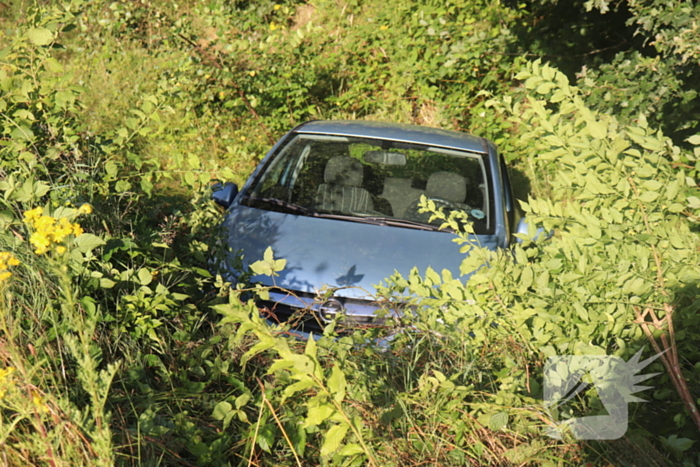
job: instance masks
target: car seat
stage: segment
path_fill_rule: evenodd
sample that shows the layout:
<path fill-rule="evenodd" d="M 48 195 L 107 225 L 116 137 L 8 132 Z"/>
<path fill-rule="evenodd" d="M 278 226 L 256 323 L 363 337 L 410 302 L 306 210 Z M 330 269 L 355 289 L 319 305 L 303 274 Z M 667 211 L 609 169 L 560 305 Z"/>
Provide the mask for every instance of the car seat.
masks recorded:
<path fill-rule="evenodd" d="M 464 203 L 467 195 L 467 180 L 464 176 L 451 172 L 442 171 L 431 174 L 426 185 L 426 189 L 425 194 L 427 198 L 435 201 L 438 206 L 448 207 L 454 209 L 460 209 L 469 212 L 472 208 Z M 427 223 L 432 213 L 423 213 L 419 212 L 419 199 L 406 209 L 404 216 L 405 219 L 418 221 Z"/>
<path fill-rule="evenodd" d="M 324 173 L 324 183 L 319 186 L 316 193 L 315 206 L 317 210 L 347 212 L 345 213 L 358 212 L 371 213 L 374 208 L 370 193 L 362 187 L 363 179 L 363 165 L 357 160 L 348 156 L 335 156 L 328 161 Z"/>

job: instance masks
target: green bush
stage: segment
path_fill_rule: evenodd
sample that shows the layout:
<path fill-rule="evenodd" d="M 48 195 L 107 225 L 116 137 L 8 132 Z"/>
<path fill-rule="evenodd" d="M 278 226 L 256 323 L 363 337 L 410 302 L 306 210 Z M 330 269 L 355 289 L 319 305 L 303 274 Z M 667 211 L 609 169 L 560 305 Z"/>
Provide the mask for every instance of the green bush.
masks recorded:
<path fill-rule="evenodd" d="M 618 54 L 586 60 L 565 42 L 560 49 L 579 80 L 577 88 L 557 69 L 519 56 L 525 51 L 541 53 L 546 33 L 526 44 L 521 28 L 538 35 L 539 7 L 488 2 L 271 2 L 75 2 L 3 9 L 0 61 L 0 249 L 22 263 L 0 264 L 0 437 L 8 465 L 422 465 L 616 465 L 631 461 L 660 464 L 696 461 L 698 432 L 692 410 L 697 388 L 697 235 L 700 140 L 695 133 L 696 93 L 690 84 L 696 71 L 691 5 L 629 4 L 629 24 L 654 42 L 656 56 L 636 45 Z M 242 183 L 273 141 L 294 125 L 311 118 L 372 118 L 460 129 L 492 138 L 531 186 L 518 188 L 531 223 L 555 234 L 534 241 L 534 230 L 510 251 L 489 252 L 459 234 L 465 256 L 460 277 L 429 270 L 388 278 L 377 292 L 385 306 L 414 309 L 394 326 L 340 334 L 330 325 L 319 341 L 298 342 L 262 321 L 252 302 L 241 302 L 242 294 L 266 294 L 264 289 L 227 284 L 210 269 L 209 259 L 222 256 L 216 241 L 220 212 L 208 199 L 208 184 L 216 178 Z M 649 381 L 654 407 L 635 405 L 630 434 L 617 444 L 553 440 L 545 435 L 547 426 L 602 409 L 596 395 L 588 395 L 555 412 L 542 405 L 543 363 L 552 355 L 610 354 L 628 359 L 643 347 L 645 356 L 670 348 L 649 370 L 663 373 Z M 27 211 L 47 216 L 46 229 L 80 222 L 85 232 L 33 235 L 43 230 L 25 219 Z M 604 36 L 610 16 L 594 13 L 582 19 Z M 270 254 L 257 268 L 271 273 L 284 266 Z M 36 242 L 48 240 L 46 251 L 38 256 Z M 605 1 L 577 7 L 605 9 Z"/>

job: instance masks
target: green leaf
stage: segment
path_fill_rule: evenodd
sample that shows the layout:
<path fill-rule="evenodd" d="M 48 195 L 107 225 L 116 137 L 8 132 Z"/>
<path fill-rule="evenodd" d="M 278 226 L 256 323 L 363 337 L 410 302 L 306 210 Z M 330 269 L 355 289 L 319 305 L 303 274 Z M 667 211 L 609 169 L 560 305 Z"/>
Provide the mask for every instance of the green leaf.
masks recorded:
<path fill-rule="evenodd" d="M 105 289 L 109 289 L 113 287 L 117 283 L 107 278 L 101 278 L 100 281 L 100 287 Z"/>
<path fill-rule="evenodd" d="M 133 130 L 139 125 L 139 120 L 135 118 L 126 118 L 124 121 L 126 126 L 130 129 Z"/>
<path fill-rule="evenodd" d="M 344 374 L 338 365 L 334 365 L 330 378 L 328 380 L 328 387 L 336 402 L 341 402 L 345 397 L 346 380 Z"/>
<path fill-rule="evenodd" d="M 130 190 L 131 189 L 131 185 L 128 181 L 124 180 L 119 180 L 115 185 L 115 191 L 119 193 L 123 193 Z"/>
<path fill-rule="evenodd" d="M 32 28 L 27 32 L 27 36 L 31 43 L 37 46 L 44 46 L 50 44 L 54 39 L 53 33 L 45 28 Z"/>
<path fill-rule="evenodd" d="M 523 270 L 521 274 L 520 283 L 521 287 L 526 290 L 533 284 L 534 274 L 531 266 L 527 265 Z"/>
<path fill-rule="evenodd" d="M 196 183 L 196 178 L 194 173 L 190 171 L 189 171 L 184 174 L 184 179 L 187 185 L 192 186 L 190 187 L 195 187 Z"/>
<path fill-rule="evenodd" d="M 579 303 L 574 303 L 574 308 L 577 314 L 581 320 L 585 322 L 589 321 L 589 316 L 587 310 Z"/>
<path fill-rule="evenodd" d="M 139 269 L 138 274 L 139 283 L 144 286 L 149 285 L 152 281 L 152 274 L 146 268 L 143 268 Z"/>
<path fill-rule="evenodd" d="M 504 412 L 499 412 L 492 415 L 489 420 L 489 428 L 494 431 L 497 431 L 507 426 L 508 422 L 508 414 Z"/>
<path fill-rule="evenodd" d="M 274 338 L 270 336 L 264 336 L 261 340 L 252 347 L 242 356 L 240 360 L 241 364 L 245 365 L 248 360 L 259 353 L 264 351 L 275 346 L 276 342 Z"/>
<path fill-rule="evenodd" d="M 649 289 L 648 285 L 643 278 L 636 278 L 626 282 L 623 286 L 623 293 L 631 293 L 638 296 L 643 294 Z"/>
<path fill-rule="evenodd" d="M 441 281 L 439 276 L 433 269 L 429 267 L 426 271 L 426 278 L 430 280 L 431 281 L 433 285 L 439 285 Z"/>
<path fill-rule="evenodd" d="M 696 145 L 700 145 L 700 134 L 696 135 L 694 135 L 685 140 L 692 144 L 698 146 Z"/>
<path fill-rule="evenodd" d="M 593 238 L 597 240 L 601 239 L 602 235 L 602 230 L 598 227 L 592 224 L 588 224 L 590 225 L 587 225 L 587 230 L 591 236 Z"/>
<path fill-rule="evenodd" d="M 271 272 L 267 263 L 263 261 L 256 261 L 250 265 L 250 267 L 254 274 L 259 275 L 271 275 Z"/>
<path fill-rule="evenodd" d="M 363 453 L 364 451 L 360 445 L 356 443 L 349 443 L 342 447 L 338 453 L 341 456 L 350 456 Z"/>
<path fill-rule="evenodd" d="M 64 109 L 68 108 L 74 104 L 75 100 L 75 95 L 70 91 L 63 90 L 56 92 L 54 98 L 55 102 L 58 107 Z"/>
<path fill-rule="evenodd" d="M 116 163 L 116 162 L 110 160 L 105 163 L 104 167 L 106 174 L 110 177 L 116 177 L 118 173 L 118 167 Z"/>
<path fill-rule="evenodd" d="M 287 260 L 285 259 L 278 259 L 280 260 L 275 260 L 273 264 L 273 269 L 276 273 L 284 269 L 286 265 Z"/>
<path fill-rule="evenodd" d="M 35 119 L 34 115 L 32 113 L 25 109 L 19 109 L 13 113 L 13 117 L 14 117 L 25 120 L 34 121 Z"/>
<path fill-rule="evenodd" d="M 641 184 L 642 187 L 648 190 L 653 191 L 657 191 L 664 185 L 656 180 L 647 180 Z"/>
<path fill-rule="evenodd" d="M 268 246 L 265 251 L 263 256 L 263 260 L 268 263 L 272 263 L 274 260 L 272 248 Z"/>
<path fill-rule="evenodd" d="M 149 179 L 145 177 L 141 179 L 140 184 L 141 189 L 149 196 L 151 196 L 154 185 L 153 184 Z"/>
<path fill-rule="evenodd" d="M 659 194 L 659 193 L 651 191 L 645 191 L 647 192 L 643 192 L 639 197 L 639 200 L 643 202 L 648 203 L 652 202 L 658 198 Z"/>
<path fill-rule="evenodd" d="M 666 194 L 666 199 L 669 201 L 674 201 L 679 192 L 682 182 L 682 178 L 678 178 L 674 180 L 667 185 Z"/>
<path fill-rule="evenodd" d="M 542 79 L 538 76 L 532 76 L 528 78 L 527 78 L 525 82 L 525 85 L 526 89 L 533 89 L 540 85 L 541 81 L 542 83 Z"/>
<path fill-rule="evenodd" d="M 290 396 L 296 393 L 296 392 L 303 391 L 310 388 L 315 386 L 316 383 L 309 377 L 307 377 L 295 383 L 285 387 L 283 394 L 285 398 Z"/>
<path fill-rule="evenodd" d="M 14 139 L 22 141 L 29 141 L 34 140 L 35 136 L 31 129 L 25 125 L 21 125 L 15 128 L 10 132 L 10 136 Z"/>
<path fill-rule="evenodd" d="M 656 174 L 656 170 L 654 168 L 647 165 L 648 166 L 644 166 L 638 167 L 634 170 L 639 177 L 644 178 L 650 177 Z"/>
<path fill-rule="evenodd" d="M 536 89 L 536 92 L 540 94 L 546 94 L 550 92 L 556 85 L 553 83 L 549 82 L 546 82 L 539 84 Z"/>
<path fill-rule="evenodd" d="M 674 451 L 681 453 L 686 451 L 691 448 L 695 441 L 687 438 L 680 438 L 676 435 L 672 435 L 665 439 L 664 438 L 664 443 L 668 446 Z"/>
<path fill-rule="evenodd" d="M 593 120 L 587 122 L 587 127 L 591 136 L 597 139 L 604 139 L 607 134 L 607 128 L 605 123 Z"/>
<path fill-rule="evenodd" d="M 249 393 L 245 393 L 237 397 L 235 401 L 235 405 L 236 409 L 240 409 L 248 403 L 251 397 Z"/>
<path fill-rule="evenodd" d="M 306 428 L 317 426 L 322 423 L 329 418 L 336 412 L 333 406 L 329 404 L 323 404 L 315 407 L 309 408 L 306 419 L 303 425 L 305 429 Z"/>
<path fill-rule="evenodd" d="M 87 253 L 105 244 L 104 240 L 97 236 L 93 234 L 87 233 L 83 233 L 74 239 L 74 243 L 78 250 L 83 253 Z"/>
<path fill-rule="evenodd" d="M 216 404 L 212 413 L 212 417 L 217 420 L 223 420 L 226 416 L 232 410 L 232 406 L 229 402 L 223 401 Z"/>
<path fill-rule="evenodd" d="M 258 433 L 257 442 L 261 449 L 269 453 L 271 452 L 271 448 L 274 444 L 275 440 L 275 434 L 276 428 L 271 424 L 266 424 L 260 428 Z"/>
<path fill-rule="evenodd" d="M 54 58 L 52 57 L 48 57 L 45 61 L 47 68 L 51 71 L 55 73 L 60 73 L 64 71 L 64 69 L 60 62 L 59 62 Z"/>
<path fill-rule="evenodd" d="M 327 456 L 331 454 L 337 450 L 345 436 L 349 428 L 349 424 L 344 423 L 343 424 L 335 425 L 330 428 L 326 433 L 324 438 L 324 442 L 321 448 L 320 456 Z"/>
<path fill-rule="evenodd" d="M 305 349 L 305 355 L 312 358 L 313 359 L 315 359 L 317 355 L 317 348 L 316 341 L 313 337 L 313 335 L 312 334 L 308 340 L 307 338 L 307 341 Z"/>

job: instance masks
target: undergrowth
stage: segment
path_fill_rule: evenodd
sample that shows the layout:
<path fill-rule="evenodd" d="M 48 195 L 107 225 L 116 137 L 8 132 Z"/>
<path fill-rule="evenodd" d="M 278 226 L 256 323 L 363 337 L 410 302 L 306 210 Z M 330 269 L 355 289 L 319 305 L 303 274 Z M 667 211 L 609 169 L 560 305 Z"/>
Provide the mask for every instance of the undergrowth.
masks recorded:
<path fill-rule="evenodd" d="M 617 118 L 609 97 L 593 89 L 596 82 L 617 83 L 606 66 L 585 76 L 580 90 L 555 68 L 521 55 L 527 49 L 511 30 L 532 20 L 528 6 L 481 2 L 231 2 L 75 1 L 4 6 L 0 55 L 0 324 L 0 440 L 4 465 L 503 465 L 690 465 L 698 460 L 693 405 L 698 393 L 697 302 L 698 136 L 674 143 L 655 129 L 643 113 L 651 104 L 639 96 Z M 226 283 L 211 265 L 226 254 L 217 240 L 221 213 L 209 199 L 209 185 L 216 179 L 243 183 L 271 144 L 292 126 L 313 118 L 374 118 L 470 131 L 493 139 L 514 167 L 515 189 L 533 223 L 555 232 L 552 238 L 535 240 L 533 231 L 507 252 L 488 252 L 458 236 L 466 254 L 461 273 L 474 273 L 468 282 L 445 271 L 416 271 L 388 278 L 376 291 L 385 304 L 410 303 L 419 311 L 396 326 L 337 333 L 330 325 L 320 340 L 296 341 L 262 319 L 250 296 L 266 290 Z M 653 407 L 633 406 L 629 433 L 616 442 L 587 442 L 549 437 L 546 430 L 603 410 L 595 393 L 582 396 L 558 411 L 543 405 L 544 366 L 551 355 L 613 355 L 626 359 L 649 347 L 671 352 L 653 364 Z M 693 110 L 679 74 L 668 102 Z M 273 274 L 285 265 L 271 251 L 255 267 Z M 683 73 L 693 75 L 684 54 Z M 374 345 L 391 334 L 388 345 Z"/>

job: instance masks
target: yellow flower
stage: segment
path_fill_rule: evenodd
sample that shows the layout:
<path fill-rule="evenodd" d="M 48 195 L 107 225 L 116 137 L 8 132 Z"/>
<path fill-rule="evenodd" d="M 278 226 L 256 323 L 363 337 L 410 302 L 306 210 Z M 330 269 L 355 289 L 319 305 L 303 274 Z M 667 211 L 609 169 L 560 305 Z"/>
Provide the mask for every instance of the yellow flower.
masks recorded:
<path fill-rule="evenodd" d="M 80 236 L 84 231 L 78 223 L 71 223 L 68 217 L 62 217 L 57 219 L 51 216 L 43 215 L 43 211 L 40 207 L 24 213 L 25 221 L 33 230 L 29 240 L 35 249 L 35 254 L 40 255 L 46 253 L 52 245 L 62 243 L 69 235 Z M 78 214 L 88 214 L 92 212 L 92 206 L 85 204 L 78 209 Z M 60 255 L 65 251 L 65 246 L 60 249 L 55 249 Z"/>
<path fill-rule="evenodd" d="M 2 399 L 11 387 L 11 381 L 8 381 L 15 370 L 13 367 L 8 367 L 0 370 L 0 399 Z"/>
<path fill-rule="evenodd" d="M 12 266 L 16 266 L 22 263 L 16 258 L 15 258 L 13 254 L 8 252 L 0 252 L 0 270 L 5 270 Z"/>
<path fill-rule="evenodd" d="M 11 253 L 7 252 L 0 252 L 0 283 L 4 282 L 12 277 L 12 273 L 8 271 L 9 267 L 17 266 L 22 263 Z M 0 381 L 1 379 L 1 373 L 0 375 Z"/>
<path fill-rule="evenodd" d="M 36 208 L 25 212 L 24 215 L 25 219 L 29 222 L 33 222 L 35 220 L 40 218 L 43 214 L 43 208 L 39 207 Z"/>
<path fill-rule="evenodd" d="M 60 255 L 64 254 L 66 251 L 66 247 L 60 245 L 55 248 L 55 251 Z"/>
<path fill-rule="evenodd" d="M 279 4 L 275 4 L 277 5 L 274 5 L 273 9 L 275 10 L 279 10 L 281 7 L 281 5 Z"/>
<path fill-rule="evenodd" d="M 93 211 L 93 209 L 91 205 L 87 203 L 86 203 L 82 205 L 81 205 L 78 211 L 81 214 L 91 214 Z"/>
<path fill-rule="evenodd" d="M 42 231 L 37 231 L 31 234 L 29 241 L 35 248 L 35 252 L 38 256 L 46 252 L 51 243 L 51 239 Z"/>
<path fill-rule="evenodd" d="M 41 396 L 38 392 L 32 391 L 32 401 L 35 406 L 40 413 L 44 412 L 48 412 L 48 406 L 43 402 L 43 398 Z"/>
<path fill-rule="evenodd" d="M 49 216 L 45 216 L 41 215 L 43 216 L 37 218 L 33 220 L 33 227 L 38 231 L 51 231 L 57 219 Z"/>
<path fill-rule="evenodd" d="M 73 233 L 75 224 L 70 223 L 67 218 L 60 218 L 58 224 L 53 231 L 53 242 L 58 243 L 62 242 L 67 236 Z"/>
<path fill-rule="evenodd" d="M 278 29 L 278 25 L 276 23 L 272 22 L 271 22 L 269 26 L 270 31 L 276 31 L 274 30 Z"/>
<path fill-rule="evenodd" d="M 381 25 L 380 28 L 380 30 L 387 30 L 388 28 L 388 26 L 386 25 Z"/>

